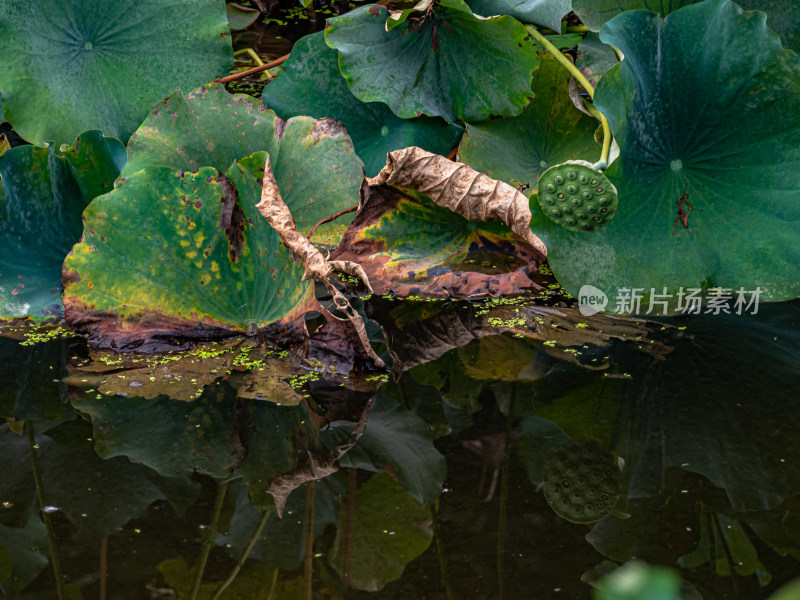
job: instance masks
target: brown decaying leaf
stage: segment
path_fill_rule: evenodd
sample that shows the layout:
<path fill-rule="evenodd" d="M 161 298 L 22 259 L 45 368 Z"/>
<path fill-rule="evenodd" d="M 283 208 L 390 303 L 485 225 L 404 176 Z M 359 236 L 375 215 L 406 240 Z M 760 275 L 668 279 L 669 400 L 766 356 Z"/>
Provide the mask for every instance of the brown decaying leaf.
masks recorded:
<path fill-rule="evenodd" d="M 383 240 L 363 232 L 379 224 L 386 215 L 396 213 L 400 202 L 408 199 L 406 194 L 388 185 L 362 187 L 362 203 L 356 217 L 333 252 L 331 257 L 342 261 L 357 262 L 366 273 L 375 294 L 391 293 L 397 296 L 420 295 L 454 298 L 497 297 L 519 294 L 528 289 L 542 289 L 535 279 L 537 266 L 544 261 L 541 253 L 516 235 L 508 235 L 509 240 L 494 238 L 489 243 L 480 236 L 470 243 L 473 260 L 445 265 L 441 256 L 435 259 L 424 252 L 414 253 L 400 260 L 387 249 Z M 481 253 L 483 257 L 480 262 L 489 261 L 488 267 L 480 266 L 474 260 Z"/>
<path fill-rule="evenodd" d="M 346 273 L 360 277 L 367 287 L 372 289 L 363 269 L 351 263 L 339 262 L 329 263 L 309 239 L 298 232 L 294 219 L 288 207 L 283 200 L 277 182 L 274 177 L 269 156 L 267 156 L 260 200 L 256 207 L 281 238 L 296 258 L 302 262 L 305 268 L 304 279 L 315 279 L 323 282 L 331 294 L 338 309 L 344 312 L 354 327 L 367 353 L 378 367 L 385 367 L 384 363 L 374 351 L 368 341 L 363 321 L 360 316 L 351 306 L 348 300 L 333 285 L 330 279 L 333 273 L 333 266 L 341 267 Z"/>
<path fill-rule="evenodd" d="M 530 230 L 531 215 L 528 198 L 511 186 L 474 170 L 466 165 L 429 152 L 417 147 L 410 147 L 388 153 L 386 165 L 376 177 L 366 179 L 370 186 L 387 185 L 413 188 L 431 198 L 437 205 L 450 209 L 471 221 L 484 222 L 498 219 L 504 222 L 513 232 L 532 246 L 545 257 L 547 253 L 546 245 Z"/>

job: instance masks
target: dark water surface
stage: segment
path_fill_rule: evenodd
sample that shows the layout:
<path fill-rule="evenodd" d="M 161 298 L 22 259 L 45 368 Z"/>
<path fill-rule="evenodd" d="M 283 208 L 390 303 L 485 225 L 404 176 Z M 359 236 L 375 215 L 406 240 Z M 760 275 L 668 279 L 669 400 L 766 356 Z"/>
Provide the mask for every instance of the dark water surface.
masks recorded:
<path fill-rule="evenodd" d="M 685 580 L 683 598 L 766 598 L 800 573 L 800 302 L 760 305 L 758 315 L 701 315 L 659 323 L 583 316 L 574 309 L 488 301 L 476 304 L 374 299 L 366 303 L 373 339 L 394 364 L 393 371 L 352 371 L 347 357 L 321 348 L 310 363 L 288 351 L 269 351 L 246 338 L 159 358 L 88 351 L 83 340 L 71 338 L 30 345 L 0 338 L 0 414 L 8 420 L 0 429 L 0 576 L 6 598 L 56 598 L 51 552 L 55 552 L 69 598 L 100 598 L 102 559 L 107 598 L 190 598 L 198 567 L 208 552 L 198 598 L 210 598 L 252 542 L 242 568 L 222 598 L 591 598 L 593 579 L 633 558 L 676 569 Z M 51 523 L 50 541 L 41 514 Z"/>

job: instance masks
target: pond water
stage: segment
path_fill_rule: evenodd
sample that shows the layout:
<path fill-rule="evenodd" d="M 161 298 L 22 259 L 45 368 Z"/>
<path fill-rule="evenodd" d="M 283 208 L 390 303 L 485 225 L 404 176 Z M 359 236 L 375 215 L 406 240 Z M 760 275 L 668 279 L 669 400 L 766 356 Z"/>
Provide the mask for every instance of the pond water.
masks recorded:
<path fill-rule="evenodd" d="M 460 302 L 374 297 L 363 302 L 369 337 L 389 369 L 372 369 L 351 351 L 358 345 L 346 328 L 323 326 L 307 348 L 274 348 L 248 336 L 158 355 L 118 354 L 89 348 L 85 339 L 6 328 L 0 334 L 0 598 L 43 599 L 401 599 L 766 599 L 800 574 L 800 301 L 759 305 L 757 314 L 694 315 L 655 321 L 583 315 L 556 293 L 552 297 Z M 235 49 L 254 47 L 265 60 L 287 53 L 297 38 L 322 28 L 325 17 L 356 5 L 344 2 L 318 11 L 316 23 L 295 7 L 235 35 Z M 671 569 L 652 591 L 600 596 L 594 587 L 601 578 L 629 560 Z M 264 82 L 257 76 L 229 87 L 258 94 Z"/>
<path fill-rule="evenodd" d="M 654 322 L 581 315 L 575 307 L 543 306 L 531 300 L 466 302 L 419 301 L 374 297 L 363 304 L 376 346 L 393 365 L 392 371 L 359 371 L 331 335 L 302 362 L 291 350 L 267 349 L 247 337 L 160 356 L 124 355 L 88 350 L 83 339 L 70 338 L 39 342 L 0 338 L 0 413 L 8 420 L 0 429 L 0 575 L 7 598 L 56 598 L 52 556 L 67 585 L 64 598 L 174 598 L 208 598 L 244 562 L 223 598 L 592 598 L 592 581 L 630 558 L 675 568 L 684 580 L 682 598 L 766 598 L 800 573 L 800 443 L 800 302 L 760 305 L 756 315 L 697 315 Z"/>

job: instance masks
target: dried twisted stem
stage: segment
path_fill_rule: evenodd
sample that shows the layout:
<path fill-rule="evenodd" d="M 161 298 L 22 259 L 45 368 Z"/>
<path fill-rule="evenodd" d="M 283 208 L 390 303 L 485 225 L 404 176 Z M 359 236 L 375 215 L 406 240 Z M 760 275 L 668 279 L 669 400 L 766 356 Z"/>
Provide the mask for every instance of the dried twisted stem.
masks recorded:
<path fill-rule="evenodd" d="M 365 326 L 361 316 L 354 310 L 346 297 L 333 285 L 332 278 L 334 269 L 359 278 L 372 291 L 367 275 L 358 264 L 347 261 L 328 261 L 307 237 L 298 232 L 293 216 L 282 199 L 279 188 L 272 171 L 269 157 L 267 157 L 260 201 L 256 206 L 259 211 L 280 236 L 289 249 L 304 265 L 304 280 L 314 279 L 323 282 L 331 294 L 338 309 L 344 313 L 352 324 L 367 353 L 379 367 L 385 367 L 384 363 L 373 350 L 367 338 Z"/>

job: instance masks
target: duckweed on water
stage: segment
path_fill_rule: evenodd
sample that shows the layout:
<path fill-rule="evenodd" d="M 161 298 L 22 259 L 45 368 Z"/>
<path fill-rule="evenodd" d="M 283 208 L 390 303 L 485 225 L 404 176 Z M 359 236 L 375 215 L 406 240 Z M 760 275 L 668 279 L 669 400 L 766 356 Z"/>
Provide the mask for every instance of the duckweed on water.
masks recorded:
<path fill-rule="evenodd" d="M 241 348 L 238 356 L 234 359 L 233 364 L 234 367 L 243 367 L 249 369 L 253 369 L 264 366 L 264 360 L 255 360 L 249 361 L 248 357 L 254 346 L 246 346 Z"/>
<path fill-rule="evenodd" d="M 32 346 L 38 344 L 44 343 L 59 339 L 69 338 L 75 336 L 75 334 L 72 330 L 60 326 L 44 331 L 25 332 L 24 339 L 20 344 L 22 346 Z"/>

